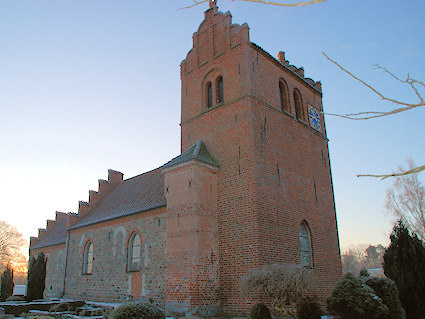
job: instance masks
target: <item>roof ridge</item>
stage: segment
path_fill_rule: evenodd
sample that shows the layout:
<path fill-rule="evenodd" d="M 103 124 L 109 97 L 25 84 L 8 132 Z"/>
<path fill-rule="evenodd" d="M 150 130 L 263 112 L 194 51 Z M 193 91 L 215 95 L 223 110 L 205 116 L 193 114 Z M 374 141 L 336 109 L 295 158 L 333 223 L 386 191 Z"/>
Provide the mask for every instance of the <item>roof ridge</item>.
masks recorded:
<path fill-rule="evenodd" d="M 161 167 L 163 169 L 167 168 L 183 163 L 193 160 L 195 160 L 214 166 L 219 167 L 218 163 L 215 159 L 209 152 L 205 144 L 202 140 L 198 140 L 197 142 L 190 147 L 184 152 L 170 160 Z"/>
<path fill-rule="evenodd" d="M 200 150 L 203 143 L 201 140 L 198 140 L 195 145 L 194 152 L 193 151 L 192 157 L 195 158 L 199 155 Z"/>

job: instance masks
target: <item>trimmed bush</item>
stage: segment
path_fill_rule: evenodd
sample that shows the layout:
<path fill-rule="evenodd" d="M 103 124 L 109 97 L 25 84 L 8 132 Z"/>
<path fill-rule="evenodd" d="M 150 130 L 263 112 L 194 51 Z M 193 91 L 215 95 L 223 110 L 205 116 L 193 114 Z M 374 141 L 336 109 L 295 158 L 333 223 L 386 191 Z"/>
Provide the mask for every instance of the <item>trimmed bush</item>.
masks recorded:
<path fill-rule="evenodd" d="M 156 306 L 150 303 L 146 302 L 133 302 L 125 304 L 118 307 L 110 314 L 109 318 L 112 319 L 164 319 L 165 315 L 163 311 Z"/>
<path fill-rule="evenodd" d="M 323 312 L 319 304 L 315 301 L 311 299 L 307 299 L 303 302 L 302 302 L 300 307 L 297 312 L 297 315 L 298 319 L 320 319 L 323 314 Z"/>
<path fill-rule="evenodd" d="M 283 264 L 276 263 L 274 264 L 266 265 L 259 269 L 253 270 L 243 278 L 241 287 L 244 294 L 248 294 L 252 292 L 257 293 L 261 293 L 263 296 L 272 298 L 273 302 L 272 306 L 274 310 L 278 311 L 284 316 L 295 316 L 297 307 L 306 294 L 314 285 L 311 275 L 311 270 L 307 269 L 301 265 Z"/>
<path fill-rule="evenodd" d="M 263 303 L 257 303 L 250 309 L 250 313 L 249 318 L 252 319 L 271 319 L 271 315 L 269 310 L 267 306 Z"/>
<path fill-rule="evenodd" d="M 378 297 L 373 289 L 368 286 L 361 280 L 357 278 L 350 273 L 346 273 L 335 286 L 330 296 L 327 300 L 327 308 L 331 314 L 340 316 L 341 319 L 356 319 L 360 318 L 377 319 L 387 319 L 389 315 L 388 307 L 383 303 L 382 299 Z"/>
<path fill-rule="evenodd" d="M 366 284 L 374 290 L 377 295 L 381 298 L 384 304 L 388 307 L 389 311 L 389 319 L 402 319 L 401 303 L 399 299 L 399 293 L 396 284 L 391 279 L 385 278 L 373 278 L 367 280 Z"/>

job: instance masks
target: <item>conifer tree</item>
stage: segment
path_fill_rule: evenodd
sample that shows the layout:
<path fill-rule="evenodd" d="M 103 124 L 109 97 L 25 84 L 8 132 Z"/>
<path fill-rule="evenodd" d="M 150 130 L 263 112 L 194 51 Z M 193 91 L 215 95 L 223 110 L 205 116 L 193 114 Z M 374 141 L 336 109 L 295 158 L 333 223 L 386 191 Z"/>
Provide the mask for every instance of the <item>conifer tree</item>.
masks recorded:
<path fill-rule="evenodd" d="M 400 221 L 394 228 L 390 237 L 391 243 L 384 255 L 384 274 L 395 282 L 399 290 L 401 302 L 406 311 L 407 319 L 425 319 L 425 247 L 423 242 L 418 238 L 416 234 L 410 235 L 409 231 L 405 226 L 402 221 Z"/>
<path fill-rule="evenodd" d="M 13 279 L 13 269 L 12 269 L 10 264 L 8 264 L 6 270 L 2 273 L 1 278 L 0 299 L 2 301 L 4 301 L 9 297 L 13 295 L 14 284 Z"/>
<path fill-rule="evenodd" d="M 32 257 L 30 259 L 28 271 L 28 275 L 27 298 L 28 300 L 41 299 L 43 298 L 43 293 L 45 288 L 46 266 L 46 260 L 45 256 L 41 251 L 36 258 Z"/>

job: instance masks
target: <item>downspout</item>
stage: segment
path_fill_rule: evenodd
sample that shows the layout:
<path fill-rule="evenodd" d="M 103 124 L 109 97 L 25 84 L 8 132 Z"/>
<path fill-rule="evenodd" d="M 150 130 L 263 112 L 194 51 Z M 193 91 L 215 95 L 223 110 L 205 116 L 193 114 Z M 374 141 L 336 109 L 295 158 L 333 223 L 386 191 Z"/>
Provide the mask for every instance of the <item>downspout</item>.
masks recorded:
<path fill-rule="evenodd" d="M 67 228 L 67 237 L 66 241 L 65 256 L 65 266 L 63 280 L 63 290 L 61 296 L 61 298 L 63 298 L 65 294 L 66 278 L 67 266 L 68 262 L 68 258 L 69 242 L 70 232 Z"/>

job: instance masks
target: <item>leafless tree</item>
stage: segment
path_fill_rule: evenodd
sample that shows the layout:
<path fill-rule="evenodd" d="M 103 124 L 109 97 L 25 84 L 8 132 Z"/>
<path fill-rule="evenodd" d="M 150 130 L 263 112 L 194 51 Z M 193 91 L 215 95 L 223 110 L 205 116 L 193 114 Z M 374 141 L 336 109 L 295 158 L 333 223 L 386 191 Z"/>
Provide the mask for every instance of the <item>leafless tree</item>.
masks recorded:
<path fill-rule="evenodd" d="M 420 174 L 406 174 L 408 175 L 397 176 L 391 188 L 390 187 L 387 191 L 385 207 L 387 212 L 397 220 L 402 220 L 405 226 L 415 233 L 425 242 L 425 188 L 420 179 Z M 412 159 L 407 160 L 408 168 L 410 169 L 415 166 Z M 399 166 L 399 171 L 404 171 L 403 167 Z"/>
<path fill-rule="evenodd" d="M 284 315 L 284 318 L 295 314 L 296 312 L 297 305 L 313 285 L 311 274 L 309 270 L 300 265 L 283 264 L 279 264 L 275 264 L 267 265 L 260 269 L 252 271 L 243 279 L 242 286 L 242 291 L 246 294 L 253 292 L 261 293 L 273 299 L 273 305 L 274 309 L 280 312 Z"/>
<path fill-rule="evenodd" d="M 383 257 L 385 251 L 385 247 L 381 245 L 371 245 L 359 244 L 344 251 L 341 256 L 342 258 L 342 263 L 343 273 L 351 272 L 353 274 L 357 276 L 363 268 L 369 269 L 382 267 Z"/>
<path fill-rule="evenodd" d="M 10 263 L 16 272 L 22 272 L 26 271 L 27 263 L 27 258 L 21 250 L 27 246 L 27 242 L 18 231 L 16 227 L 11 225 L 4 221 L 0 221 L 0 269 L 5 269 L 8 263 Z"/>
<path fill-rule="evenodd" d="M 365 252 L 367 245 L 362 244 L 358 244 L 358 245 L 351 247 L 343 252 L 341 256 L 343 273 L 349 272 L 355 275 L 359 273 L 361 269 L 365 267 Z"/>

